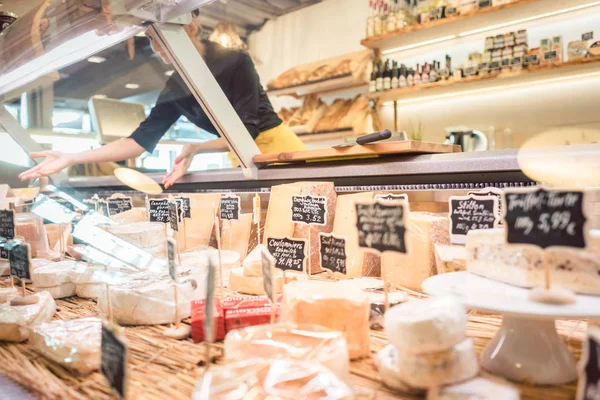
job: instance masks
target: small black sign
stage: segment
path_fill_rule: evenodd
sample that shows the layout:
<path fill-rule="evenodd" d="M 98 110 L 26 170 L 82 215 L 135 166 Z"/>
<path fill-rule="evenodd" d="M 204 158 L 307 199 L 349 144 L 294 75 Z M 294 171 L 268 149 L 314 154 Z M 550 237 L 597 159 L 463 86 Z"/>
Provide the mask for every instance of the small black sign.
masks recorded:
<path fill-rule="evenodd" d="M 292 221 L 294 222 L 303 223 L 311 225 L 326 225 L 327 221 L 327 198 L 323 196 L 309 196 L 292 196 Z"/>
<path fill-rule="evenodd" d="M 479 9 L 484 9 L 482 8 L 490 7 L 492 5 L 492 1 L 490 0 L 479 0 L 478 5 L 479 3 Z"/>
<path fill-rule="evenodd" d="M 320 241 L 320 251 L 321 267 L 338 273 L 347 274 L 346 262 L 347 256 L 345 250 L 345 238 L 336 237 L 331 234 L 319 233 Z"/>
<path fill-rule="evenodd" d="M 169 223 L 169 203 L 168 199 L 151 199 L 148 201 L 149 205 L 149 218 L 150 222 L 154 222 Z"/>
<path fill-rule="evenodd" d="M 168 201 L 168 219 L 170 226 L 173 231 L 177 232 L 179 231 L 179 227 L 180 215 L 178 209 L 178 202 L 174 201 Z"/>
<path fill-rule="evenodd" d="M 405 205 L 401 203 L 389 204 L 377 202 L 372 203 L 356 203 L 357 226 L 359 238 L 359 246 L 365 248 L 376 250 L 379 252 L 392 251 L 403 253 L 407 252 L 405 241 L 406 225 L 406 218 Z"/>
<path fill-rule="evenodd" d="M 490 187 L 480 190 L 472 191 L 468 191 L 466 195 L 472 195 L 476 198 L 490 196 L 494 197 L 498 199 L 498 216 L 501 221 L 502 217 L 502 190 L 494 187 Z"/>
<path fill-rule="evenodd" d="M 490 229 L 497 227 L 499 222 L 498 203 L 498 198 L 491 196 L 479 196 L 469 195 L 467 196 L 451 196 L 449 199 L 450 237 L 453 244 L 466 244 L 466 234 L 471 230 Z"/>
<path fill-rule="evenodd" d="M 13 239 L 16 233 L 15 230 L 15 216 L 13 210 L 0 210 L 0 237 L 8 239 Z"/>
<path fill-rule="evenodd" d="M 545 248 L 553 246 L 560 246 L 580 248 L 586 248 L 586 232 L 585 227 L 587 219 L 584 210 L 584 191 L 567 191 L 539 188 L 531 189 L 505 189 L 503 196 L 504 222 L 507 228 L 507 243 L 530 244 Z"/>
<path fill-rule="evenodd" d="M 557 58 L 557 51 L 549 51 L 544 53 L 544 60 L 553 60 Z"/>
<path fill-rule="evenodd" d="M 113 329 L 103 323 L 102 325 L 101 344 L 101 372 L 107 379 L 114 392 L 120 399 L 124 399 L 126 395 L 127 363 L 127 347 L 123 340 L 117 335 Z"/>
<path fill-rule="evenodd" d="M 504 67 L 510 66 L 511 62 L 511 60 L 507 58 L 505 59 L 503 59 L 501 63 L 501 66 Z"/>
<path fill-rule="evenodd" d="M 464 75 L 467 76 L 473 76 L 477 75 L 477 68 L 473 66 L 469 67 L 466 67 L 464 70 Z"/>
<path fill-rule="evenodd" d="M 228 196 L 226 197 L 221 197 L 220 202 L 220 218 L 223 220 L 239 220 L 240 214 L 240 196 Z"/>
<path fill-rule="evenodd" d="M 10 274 L 20 279 L 31 279 L 30 273 L 31 263 L 31 253 L 29 244 L 26 243 L 14 244 L 10 249 L 9 254 Z"/>
<path fill-rule="evenodd" d="M 600 393 L 600 329 L 595 327 L 589 327 L 587 338 L 583 345 L 583 355 L 580 364 L 580 378 L 578 382 L 577 393 L 577 400 L 597 400 Z"/>
<path fill-rule="evenodd" d="M 582 34 L 582 40 L 585 41 L 593 40 L 594 35 L 593 31 L 591 32 L 589 32 Z"/>
<path fill-rule="evenodd" d="M 130 210 L 133 208 L 132 201 L 132 197 L 122 197 L 118 198 L 111 198 L 107 199 L 108 209 L 109 216 L 113 216 Z"/>
<path fill-rule="evenodd" d="M 177 276 L 176 275 L 176 265 L 175 261 L 176 253 L 176 246 L 175 242 L 171 239 L 167 239 L 168 260 L 169 274 L 174 282 L 175 281 L 176 281 Z"/>
<path fill-rule="evenodd" d="M 179 203 L 179 205 L 180 213 L 183 214 L 183 218 L 187 219 L 191 218 L 191 202 L 190 198 L 182 197 L 174 199 Z"/>
<path fill-rule="evenodd" d="M 306 256 L 306 240 L 298 240 L 287 238 L 277 239 L 279 238 L 267 238 L 267 248 L 269 252 L 275 259 L 275 267 L 282 270 L 291 270 L 300 272 L 304 272 L 304 263 Z"/>
<path fill-rule="evenodd" d="M 527 55 L 524 60 L 526 65 L 533 65 L 538 63 L 539 62 L 539 58 L 537 54 L 530 54 L 532 55 Z"/>
<path fill-rule="evenodd" d="M 5 245 L 3 243 L 0 248 L 0 259 L 5 260 L 9 260 L 9 250 L 3 246 Z"/>

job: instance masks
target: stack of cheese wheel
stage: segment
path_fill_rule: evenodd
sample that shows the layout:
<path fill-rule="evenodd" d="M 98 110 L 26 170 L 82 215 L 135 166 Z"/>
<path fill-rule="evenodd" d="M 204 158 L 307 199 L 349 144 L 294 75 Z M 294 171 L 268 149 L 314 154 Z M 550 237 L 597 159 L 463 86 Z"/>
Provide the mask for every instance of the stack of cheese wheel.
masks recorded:
<path fill-rule="evenodd" d="M 452 384 L 470 379 L 479 373 L 479 364 L 470 339 L 466 339 L 466 315 L 463 306 L 454 299 L 449 297 L 422 300 L 414 300 L 394 307 L 385 314 L 385 330 L 391 343 L 379 352 L 376 358 L 376 363 L 383 381 L 389 388 L 403 392 L 418 392 L 439 386 Z"/>
<path fill-rule="evenodd" d="M 31 274 L 32 279 L 36 292 L 47 291 L 56 299 L 59 299 L 75 295 L 75 283 L 72 282 L 72 274 L 79 264 L 77 261 L 66 260 L 45 265 L 34 270 Z"/>

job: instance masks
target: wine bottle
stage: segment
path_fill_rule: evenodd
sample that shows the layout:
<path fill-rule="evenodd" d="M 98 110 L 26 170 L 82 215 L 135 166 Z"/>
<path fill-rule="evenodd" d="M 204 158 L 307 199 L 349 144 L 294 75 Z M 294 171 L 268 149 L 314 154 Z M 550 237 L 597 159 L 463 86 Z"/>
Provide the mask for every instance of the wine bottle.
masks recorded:
<path fill-rule="evenodd" d="M 376 62 L 373 62 L 373 65 L 369 83 L 369 93 L 374 93 L 378 90 L 376 88 L 377 72 L 378 70 Z"/>
<path fill-rule="evenodd" d="M 391 73 L 390 60 L 388 59 L 385 64 L 384 68 L 383 79 L 383 89 L 386 90 L 390 90 L 391 88 Z"/>
<path fill-rule="evenodd" d="M 377 74 L 376 81 L 376 91 L 379 92 L 383 90 L 383 67 L 381 61 L 378 64 Z"/>
<path fill-rule="evenodd" d="M 391 89 L 397 89 L 399 86 L 399 77 L 400 73 L 398 65 L 396 61 L 394 61 L 393 64 L 392 70 Z"/>

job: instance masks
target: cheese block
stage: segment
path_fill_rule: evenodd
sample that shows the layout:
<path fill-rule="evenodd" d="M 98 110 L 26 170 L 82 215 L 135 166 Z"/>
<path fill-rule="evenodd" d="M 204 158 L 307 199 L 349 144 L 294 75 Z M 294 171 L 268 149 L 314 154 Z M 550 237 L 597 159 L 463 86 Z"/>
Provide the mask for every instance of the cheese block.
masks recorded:
<path fill-rule="evenodd" d="M 433 388 L 427 392 L 427 400 L 520 400 L 520 394 L 518 389 L 508 383 L 497 379 L 476 378 L 466 382 L 450 386 Z"/>
<path fill-rule="evenodd" d="M 42 323 L 51 321 L 56 311 L 56 303 L 48 291 L 43 291 L 34 295 L 40 300 L 37 303 L 29 305 L 17 306 L 12 306 L 8 303 L 0 304 L 0 341 L 22 342 L 29 337 L 29 329 Z"/>
<path fill-rule="evenodd" d="M 242 263 L 243 269 L 244 270 L 243 275 L 250 277 L 257 277 L 263 275 L 262 270 L 262 250 L 267 248 L 263 245 L 258 245 L 255 249 L 251 251 Z"/>
<path fill-rule="evenodd" d="M 86 375 L 98 369 L 100 365 L 101 320 L 97 318 L 84 318 L 72 320 L 59 320 L 41 324 L 31 329 L 29 342 L 31 347 L 36 351 L 52 361 L 82 375 Z"/>
<path fill-rule="evenodd" d="M 75 284 L 69 282 L 65 283 L 55 286 L 47 287 L 35 287 L 36 292 L 48 291 L 54 299 L 60 299 L 72 296 L 76 294 L 76 288 Z"/>
<path fill-rule="evenodd" d="M 413 290 L 420 291 L 422 282 L 429 277 L 435 274 L 436 270 L 434 244 L 450 244 L 448 229 L 448 217 L 436 214 L 421 212 L 410 212 L 408 222 L 408 231 L 406 235 L 406 241 L 407 253 L 386 252 L 381 255 L 383 268 L 392 284 Z"/>
<path fill-rule="evenodd" d="M 442 352 L 413 354 L 400 351 L 392 345 L 387 347 L 388 351 L 396 353 L 393 356 L 397 361 L 395 365 L 397 379 L 412 388 L 421 389 L 427 389 L 438 386 L 458 383 L 475 377 L 479 371 L 479 364 L 470 339 L 466 339 L 455 346 L 448 350 Z"/>
<path fill-rule="evenodd" d="M 378 352 L 374 358 L 374 362 L 383 383 L 389 389 L 399 392 L 414 395 L 420 395 L 426 392 L 425 390 L 412 387 L 398 376 L 399 363 L 398 350 L 392 345 L 388 345 Z"/>
<path fill-rule="evenodd" d="M 19 296 L 19 292 L 17 288 L 15 287 L 3 287 L 5 288 L 0 288 L 0 304 L 6 303 L 8 302 L 15 297 Z"/>
<path fill-rule="evenodd" d="M 419 354 L 443 351 L 451 348 L 460 342 L 465 338 L 467 321 L 465 309 L 458 301 L 451 297 L 438 297 L 421 300 L 412 300 L 392 308 L 385 315 L 385 331 L 391 343 L 403 353 L 410 353 Z"/>
<path fill-rule="evenodd" d="M 148 221 L 147 211 L 145 207 L 135 207 L 131 209 L 115 215 L 111 216 L 110 219 L 117 224 L 130 224 L 144 222 Z"/>
<path fill-rule="evenodd" d="M 241 214 L 238 220 L 226 220 L 222 221 L 221 235 L 222 247 L 223 250 L 230 250 L 236 252 L 240 256 L 240 260 L 246 257 L 248 253 L 252 227 L 252 214 Z"/>
<path fill-rule="evenodd" d="M 464 245 L 450 245 L 436 244 L 434 245 L 436 261 L 436 269 L 438 274 L 451 272 L 464 271 L 466 270 L 466 249 Z"/>
<path fill-rule="evenodd" d="M 77 296 L 81 298 L 88 299 L 97 300 L 100 295 L 106 290 L 106 285 L 101 283 L 83 283 L 79 284 L 76 284 L 75 288 L 75 292 Z"/>
<path fill-rule="evenodd" d="M 152 281 L 143 280 L 110 287 L 110 296 L 114 320 L 118 323 L 124 325 L 153 325 L 175 323 L 175 309 L 173 285 L 172 281 L 168 280 Z M 197 285 L 194 280 L 178 282 L 178 305 L 179 317 L 183 319 L 190 316 L 190 303 L 194 296 L 194 291 Z M 98 299 L 98 307 L 104 314 L 108 312 L 106 291 Z"/>
<path fill-rule="evenodd" d="M 265 246 L 268 238 L 282 238 L 286 237 L 301 238 L 309 240 L 312 251 L 310 257 L 311 268 L 310 273 L 321 273 L 320 262 L 320 258 L 318 250 L 319 246 L 319 232 L 323 232 L 330 233 L 333 228 L 333 223 L 336 212 L 336 194 L 334 184 L 330 182 L 299 182 L 295 183 L 275 186 L 271 187 L 271 192 L 265 225 L 263 240 Z M 310 227 L 305 224 L 296 223 L 292 222 L 292 196 L 322 196 L 327 198 L 327 220 L 325 226 L 314 225 Z"/>
<path fill-rule="evenodd" d="M 178 242 L 180 243 L 180 250 L 182 251 L 203 245 L 209 245 L 213 232 L 215 216 L 216 216 L 220 205 L 221 193 L 207 193 L 199 194 L 183 193 L 174 197 L 185 197 L 190 199 L 191 209 L 191 218 L 185 219 L 185 229 L 181 228 L 177 235 Z"/>
<path fill-rule="evenodd" d="M 201 249 L 189 251 L 181 254 L 181 266 L 190 268 L 193 275 L 197 274 L 201 271 L 200 275 L 204 275 L 208 268 L 209 257 L 211 257 L 216 270 L 216 279 L 220 278 L 218 251 L 219 250 L 206 246 Z M 228 287 L 230 278 L 231 270 L 240 266 L 240 258 L 238 253 L 230 250 L 221 250 L 221 263 L 223 271 L 223 285 Z M 182 267 L 177 267 L 180 272 Z"/>
<path fill-rule="evenodd" d="M 503 228 L 470 231 L 467 236 L 467 271 L 495 280 L 518 286 L 526 287 L 545 286 L 545 268 L 544 255 L 541 250 L 531 246 L 509 245 L 505 244 L 505 232 Z M 594 295 L 600 295 L 600 236 L 594 231 L 590 236 L 587 250 L 564 248 L 549 248 L 545 250 L 548 263 L 550 267 L 552 284 L 578 293 Z"/>
<path fill-rule="evenodd" d="M 332 331 L 316 325 L 299 325 L 287 323 L 279 323 L 256 326 L 230 331 L 225 338 L 225 356 L 228 361 L 241 361 L 252 358 L 259 357 L 273 359 L 289 359 L 315 361 L 332 371 L 340 379 L 345 382 L 350 382 L 350 372 L 348 351 L 346 341 L 340 332 Z"/>
<path fill-rule="evenodd" d="M 370 355 L 369 317 L 370 304 L 368 298 L 362 290 L 335 282 L 309 280 L 292 282 L 285 285 L 282 303 L 281 321 L 302 324 L 315 324 L 344 333 L 348 346 L 350 359 L 360 359 Z"/>
<path fill-rule="evenodd" d="M 374 196 L 374 192 L 361 192 L 363 193 L 350 194 L 338 196 L 336 206 L 336 215 L 333 227 L 333 233 L 339 236 L 345 237 L 346 245 L 346 257 L 347 277 L 376 276 L 381 276 L 381 259 L 379 255 L 372 252 L 368 252 L 360 248 L 358 242 L 358 231 L 356 225 L 356 202 L 372 200 Z"/>
<path fill-rule="evenodd" d="M 40 267 L 31 272 L 31 275 L 33 283 L 36 288 L 40 288 L 53 287 L 69 283 L 71 283 L 71 275 L 78 265 L 78 262 L 69 260 L 65 261 L 57 262 Z"/>
<path fill-rule="evenodd" d="M 130 243 L 143 249 L 150 248 L 154 248 L 158 246 L 164 246 L 167 240 L 165 224 L 152 222 L 140 222 L 136 223 L 119 225 L 111 225 L 108 229 L 109 232 L 129 243 Z"/>
<path fill-rule="evenodd" d="M 255 295 L 265 295 L 263 276 L 248 276 L 244 275 L 244 269 L 240 267 L 232 269 L 229 278 L 229 287 L 230 289 L 239 293 Z M 276 293 L 281 293 L 283 285 L 283 273 L 279 270 L 275 270 L 274 279 L 274 289 Z M 298 274 L 288 273 L 286 271 L 286 277 L 289 281 L 293 276 Z"/>
<path fill-rule="evenodd" d="M 40 258 L 33 258 L 31 264 L 31 271 L 43 266 L 54 263 L 54 261 L 48 259 Z"/>

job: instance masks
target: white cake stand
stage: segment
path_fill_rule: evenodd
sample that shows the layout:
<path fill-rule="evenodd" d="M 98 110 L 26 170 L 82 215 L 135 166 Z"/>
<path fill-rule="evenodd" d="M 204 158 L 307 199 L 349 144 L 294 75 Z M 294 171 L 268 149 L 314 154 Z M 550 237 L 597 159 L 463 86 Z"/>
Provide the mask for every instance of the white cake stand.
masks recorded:
<path fill-rule="evenodd" d="M 576 362 L 555 330 L 555 320 L 560 318 L 573 319 L 582 319 L 600 317 L 600 297 L 595 296 L 577 295 L 576 303 L 562 306 L 541 304 L 528 300 L 529 289 L 509 285 L 466 272 L 455 272 L 433 276 L 423 282 L 423 291 L 433 296 L 452 295 L 468 308 L 484 312 L 503 315 L 502 326 L 481 354 L 481 366 L 491 373 L 516 381 L 546 385 L 560 385 L 577 379 Z"/>

